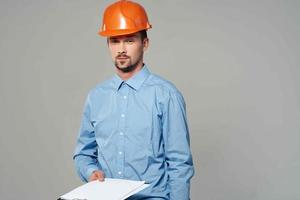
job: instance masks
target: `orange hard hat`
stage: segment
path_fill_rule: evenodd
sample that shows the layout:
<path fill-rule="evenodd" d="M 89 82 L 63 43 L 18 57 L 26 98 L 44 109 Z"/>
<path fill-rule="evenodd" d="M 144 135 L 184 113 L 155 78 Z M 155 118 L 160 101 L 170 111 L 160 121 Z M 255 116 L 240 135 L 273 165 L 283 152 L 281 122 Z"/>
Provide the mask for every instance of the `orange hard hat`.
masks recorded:
<path fill-rule="evenodd" d="M 104 12 L 103 19 L 103 23 L 101 28 L 98 34 L 108 37 L 115 36 L 124 35 L 134 33 L 143 30 L 151 29 L 145 9 L 139 4 L 131 1 L 125 0 L 120 0 L 108 6 Z"/>

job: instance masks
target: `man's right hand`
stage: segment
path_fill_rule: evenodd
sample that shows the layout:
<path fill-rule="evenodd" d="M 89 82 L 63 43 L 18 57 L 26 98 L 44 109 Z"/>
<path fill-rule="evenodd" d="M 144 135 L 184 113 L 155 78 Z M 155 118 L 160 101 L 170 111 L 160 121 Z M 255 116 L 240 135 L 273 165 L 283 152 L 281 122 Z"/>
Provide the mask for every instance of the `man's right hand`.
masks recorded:
<path fill-rule="evenodd" d="M 97 170 L 93 172 L 89 179 L 89 183 L 91 181 L 97 180 L 102 181 L 104 181 L 105 176 L 103 172 L 104 171 Z"/>

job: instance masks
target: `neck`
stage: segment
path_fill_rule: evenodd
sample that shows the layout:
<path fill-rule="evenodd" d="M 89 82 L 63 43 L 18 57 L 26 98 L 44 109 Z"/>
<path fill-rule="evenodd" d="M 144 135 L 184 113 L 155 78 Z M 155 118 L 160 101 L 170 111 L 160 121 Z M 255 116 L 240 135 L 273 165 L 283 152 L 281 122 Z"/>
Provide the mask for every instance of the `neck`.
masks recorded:
<path fill-rule="evenodd" d="M 124 72 L 118 69 L 117 70 L 117 74 L 121 79 L 126 81 L 127 80 L 129 79 L 142 69 L 143 65 L 143 62 L 140 62 L 136 68 L 132 71 L 128 72 Z"/>

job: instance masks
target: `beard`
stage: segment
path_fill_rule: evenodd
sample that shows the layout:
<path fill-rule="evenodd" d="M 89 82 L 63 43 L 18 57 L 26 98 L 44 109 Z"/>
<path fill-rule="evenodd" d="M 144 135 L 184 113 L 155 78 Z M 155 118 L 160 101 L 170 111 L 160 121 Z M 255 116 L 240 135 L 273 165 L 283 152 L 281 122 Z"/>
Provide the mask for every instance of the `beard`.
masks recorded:
<path fill-rule="evenodd" d="M 138 64 L 138 62 L 137 62 L 133 64 L 132 65 L 131 61 L 129 57 L 129 65 L 123 68 L 119 66 L 119 64 L 116 58 L 115 65 L 116 68 L 124 73 L 132 72 L 133 71 L 137 68 Z"/>

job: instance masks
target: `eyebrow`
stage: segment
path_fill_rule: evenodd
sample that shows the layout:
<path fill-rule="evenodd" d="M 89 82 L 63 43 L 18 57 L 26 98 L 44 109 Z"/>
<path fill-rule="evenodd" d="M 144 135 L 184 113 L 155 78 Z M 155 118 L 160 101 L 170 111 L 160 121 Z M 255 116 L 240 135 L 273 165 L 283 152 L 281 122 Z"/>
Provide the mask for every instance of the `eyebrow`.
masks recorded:
<path fill-rule="evenodd" d="M 129 36 L 116 37 L 118 36 L 114 37 L 110 37 L 109 39 L 112 40 L 125 39 L 137 38 L 139 36 L 135 35 L 127 35 Z"/>

